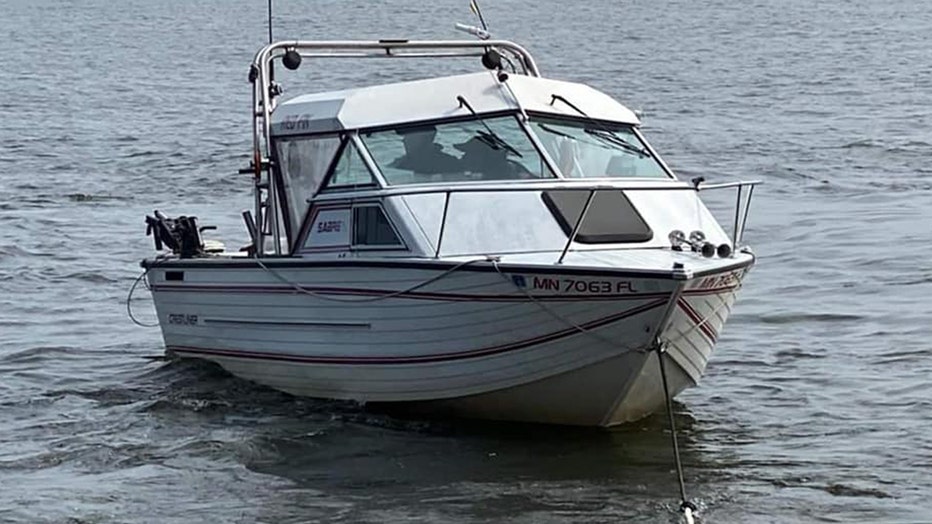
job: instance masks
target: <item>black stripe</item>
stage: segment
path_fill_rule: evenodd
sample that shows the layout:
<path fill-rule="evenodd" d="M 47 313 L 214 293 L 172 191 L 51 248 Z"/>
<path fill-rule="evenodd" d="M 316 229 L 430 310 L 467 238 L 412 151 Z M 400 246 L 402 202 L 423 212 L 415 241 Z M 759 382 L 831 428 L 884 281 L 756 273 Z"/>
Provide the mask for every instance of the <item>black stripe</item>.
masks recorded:
<path fill-rule="evenodd" d="M 461 261 L 386 261 L 336 260 L 318 261 L 294 259 L 293 257 L 264 257 L 261 262 L 271 268 L 345 268 L 349 267 L 436 270 L 448 270 L 462 263 Z M 500 263 L 499 267 L 502 272 L 512 273 L 581 275 L 634 278 L 639 277 L 674 280 L 682 277 L 670 270 L 618 270 L 607 268 L 576 268 L 553 265 L 549 266 Z M 148 269 L 162 268 L 173 269 L 228 269 L 259 268 L 258 264 L 248 259 L 240 260 L 203 258 L 204 259 L 142 260 L 141 267 Z M 484 261 L 461 266 L 457 271 L 480 272 L 498 272 L 494 266 Z"/>
<path fill-rule="evenodd" d="M 306 260 L 288 256 L 284 257 L 264 257 L 261 262 L 271 268 L 345 268 L 349 267 L 436 270 L 448 270 L 455 266 L 462 265 L 456 271 L 481 272 L 497 272 L 539 274 L 566 275 L 580 275 L 629 278 L 649 278 L 669 280 L 683 280 L 682 273 L 669 270 L 639 270 L 625 269 L 568 267 L 560 265 L 527 265 L 504 262 L 498 264 L 498 269 L 490 263 L 482 261 L 461 265 L 463 261 L 441 260 L 407 261 L 367 260 Z M 258 264 L 249 258 L 238 259 L 222 258 L 201 258 L 197 259 L 176 259 L 162 260 L 144 259 L 140 265 L 147 269 L 163 268 L 178 269 L 226 269 L 259 268 Z M 725 266 L 694 273 L 693 278 L 732 271 L 753 265 L 755 261 L 753 257 L 748 260 Z"/>

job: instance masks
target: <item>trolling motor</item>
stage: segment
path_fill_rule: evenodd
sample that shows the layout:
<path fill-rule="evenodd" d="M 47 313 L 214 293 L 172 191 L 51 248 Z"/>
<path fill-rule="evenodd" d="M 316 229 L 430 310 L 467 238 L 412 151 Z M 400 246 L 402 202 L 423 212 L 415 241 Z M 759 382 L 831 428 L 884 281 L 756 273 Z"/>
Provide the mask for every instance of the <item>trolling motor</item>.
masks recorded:
<path fill-rule="evenodd" d="M 216 229 L 216 226 L 209 226 L 197 227 L 197 217 L 180 216 L 172 219 L 156 209 L 153 216 L 146 216 L 146 236 L 153 236 L 156 250 L 162 250 L 166 247 L 181 258 L 192 258 L 206 255 L 204 243 L 200 232 Z"/>

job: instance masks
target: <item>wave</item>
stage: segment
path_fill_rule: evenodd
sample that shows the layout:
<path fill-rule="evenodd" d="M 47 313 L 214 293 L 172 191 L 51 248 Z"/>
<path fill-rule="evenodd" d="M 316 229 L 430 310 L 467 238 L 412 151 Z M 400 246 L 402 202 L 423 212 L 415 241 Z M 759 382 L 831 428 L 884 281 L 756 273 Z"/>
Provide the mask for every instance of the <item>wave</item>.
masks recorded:
<path fill-rule="evenodd" d="M 762 315 L 757 317 L 762 323 L 769 324 L 788 324 L 810 322 L 849 322 L 862 320 L 866 317 L 860 315 L 837 313 L 788 313 L 784 314 Z"/>
<path fill-rule="evenodd" d="M 133 200 L 134 196 L 116 195 L 105 195 L 101 194 L 99 195 L 83 193 L 72 193 L 65 196 L 73 202 L 95 202 L 118 201 L 124 201 Z"/>

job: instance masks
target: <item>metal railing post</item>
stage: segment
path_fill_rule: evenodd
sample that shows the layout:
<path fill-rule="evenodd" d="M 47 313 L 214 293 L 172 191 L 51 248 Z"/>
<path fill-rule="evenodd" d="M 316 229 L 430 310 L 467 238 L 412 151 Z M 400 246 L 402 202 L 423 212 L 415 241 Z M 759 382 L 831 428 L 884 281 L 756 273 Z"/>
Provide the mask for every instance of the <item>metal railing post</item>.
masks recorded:
<path fill-rule="evenodd" d="M 451 196 L 451 191 L 447 190 L 445 193 L 445 197 L 444 206 L 438 239 L 435 253 L 434 258 L 438 260 L 445 230 L 445 224 L 447 216 L 449 204 Z"/>
<path fill-rule="evenodd" d="M 742 232 L 738 238 L 739 241 L 742 240 L 744 231 L 749 213 L 752 198 L 754 190 L 756 186 L 754 185 L 750 185 L 746 202 L 745 206 L 740 230 Z M 737 245 L 735 249 L 737 249 Z"/>
<path fill-rule="evenodd" d="M 743 185 L 737 185 L 737 195 L 735 209 L 735 218 L 734 222 L 733 231 L 732 254 L 737 251 L 738 243 L 738 234 L 739 220 L 741 204 L 741 198 L 743 191 Z"/>
<path fill-rule="evenodd" d="M 591 189 L 584 206 L 568 240 L 562 251 L 561 255 L 556 264 L 562 264 L 562 262 L 577 234 L 582 223 L 586 216 L 594 196 L 596 189 Z"/>

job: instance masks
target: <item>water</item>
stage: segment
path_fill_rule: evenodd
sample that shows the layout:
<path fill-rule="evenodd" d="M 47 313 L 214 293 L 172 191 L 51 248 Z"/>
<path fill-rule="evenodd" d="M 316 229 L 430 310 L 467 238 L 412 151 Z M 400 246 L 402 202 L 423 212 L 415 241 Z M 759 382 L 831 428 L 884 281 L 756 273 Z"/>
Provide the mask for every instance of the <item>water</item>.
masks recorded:
<path fill-rule="evenodd" d="M 265 1 L 5 1 L 1 17 L 0 93 L 0 521 L 21 522 L 674 522 L 677 493 L 663 416 L 609 431 L 400 420 L 340 403 L 295 399 L 230 377 L 212 366 L 151 360 L 163 351 L 158 330 L 138 328 L 127 320 L 123 300 L 143 258 L 151 253 L 142 218 L 156 207 L 174 214 L 195 211 L 232 245 L 246 242 L 237 214 L 251 204 L 250 179 L 235 174 L 249 156 L 247 63 L 266 37 Z M 932 14 L 922 2 L 849 0 L 763 2 L 486 0 L 485 11 L 494 32 L 527 45 L 550 76 L 588 82 L 645 112 L 645 132 L 682 176 L 714 179 L 763 178 L 747 234 L 761 258 L 720 341 L 704 383 L 680 396 L 677 408 L 689 493 L 709 522 L 928 521 L 927 496 L 932 490 L 931 300 L 930 157 L 932 150 Z M 277 2 L 277 36 L 328 38 L 406 36 L 450 38 L 453 22 L 470 20 L 466 2 Z M 319 87 L 394 80 L 408 66 L 427 76 L 428 66 L 365 62 L 304 66 Z M 146 301 L 138 301 L 139 315 L 152 319 Z"/>

